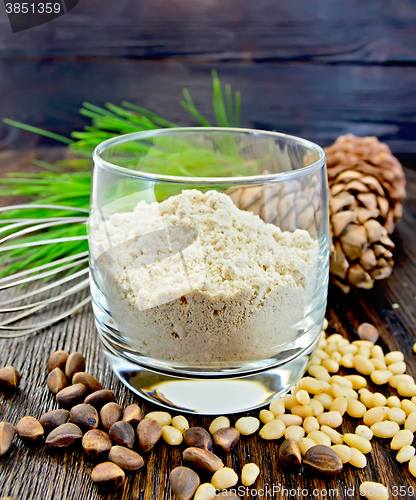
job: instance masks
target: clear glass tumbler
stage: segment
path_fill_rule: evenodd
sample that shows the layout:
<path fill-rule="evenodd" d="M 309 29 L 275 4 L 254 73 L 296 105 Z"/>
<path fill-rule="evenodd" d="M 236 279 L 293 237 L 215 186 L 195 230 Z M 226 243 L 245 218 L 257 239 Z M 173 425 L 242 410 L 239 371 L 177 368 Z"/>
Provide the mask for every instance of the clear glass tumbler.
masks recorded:
<path fill-rule="evenodd" d="M 89 233 L 91 290 L 96 323 L 107 358 L 118 377 L 130 388 L 149 400 L 177 410 L 210 414 L 238 412 L 264 405 L 275 395 L 287 392 L 304 374 L 322 329 L 327 297 L 329 241 L 328 228 L 328 195 L 325 153 L 319 146 L 302 139 L 277 133 L 240 129 L 210 128 L 182 128 L 157 130 L 125 135 L 105 141 L 95 149 Z"/>

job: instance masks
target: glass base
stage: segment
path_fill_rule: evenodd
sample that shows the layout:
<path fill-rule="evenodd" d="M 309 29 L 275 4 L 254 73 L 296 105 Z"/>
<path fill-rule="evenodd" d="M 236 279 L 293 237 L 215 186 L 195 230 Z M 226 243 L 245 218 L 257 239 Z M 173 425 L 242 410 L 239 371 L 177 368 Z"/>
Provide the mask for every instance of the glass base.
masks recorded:
<path fill-rule="evenodd" d="M 299 356 L 289 362 L 256 374 L 231 378 L 218 378 L 214 379 L 204 378 L 195 379 L 189 378 L 181 378 L 159 373 L 150 370 L 133 363 L 113 353 L 104 346 L 104 352 L 112 368 L 120 380 L 133 391 L 148 400 L 171 410 L 183 412 L 210 415 L 237 413 L 257 408 L 266 405 L 276 396 L 281 396 L 288 392 L 301 378 L 305 372 L 311 355 L 317 344 L 318 338 L 310 347 Z"/>

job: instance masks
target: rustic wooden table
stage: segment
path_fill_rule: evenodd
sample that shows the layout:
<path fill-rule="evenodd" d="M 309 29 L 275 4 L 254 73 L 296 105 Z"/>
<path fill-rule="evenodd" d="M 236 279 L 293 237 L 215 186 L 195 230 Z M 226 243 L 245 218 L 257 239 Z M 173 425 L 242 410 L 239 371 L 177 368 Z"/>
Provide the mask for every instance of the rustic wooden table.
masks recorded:
<path fill-rule="evenodd" d="M 145 466 L 137 473 L 128 475 L 124 489 L 110 495 L 99 493 L 89 477 L 94 465 L 80 448 L 64 454 L 53 452 L 42 445 L 28 445 L 16 438 L 9 453 L 0 458 L 0 496 L 10 496 L 17 500 L 41 499 L 46 500 L 92 500 L 110 496 L 115 499 L 171 499 L 168 481 L 169 470 L 181 463 L 182 447 L 170 447 L 161 442 L 145 458 Z M 362 321 L 371 321 L 381 332 L 380 343 L 385 351 L 398 349 L 404 352 L 408 373 L 416 378 L 415 355 L 411 349 L 416 339 L 416 172 L 406 168 L 408 195 L 403 216 L 393 237 L 396 244 L 394 273 L 389 279 L 379 283 L 370 291 L 355 291 L 345 297 L 338 289 L 329 288 L 328 315 L 331 332 L 339 332 L 348 338 L 356 338 L 356 328 Z M 0 366 L 13 365 L 23 374 L 19 390 L 10 392 L 0 392 L 0 420 L 16 424 L 22 416 L 31 415 L 38 418 L 45 412 L 57 408 L 56 402 L 46 387 L 46 361 L 50 353 L 58 349 L 83 352 L 87 361 L 87 370 L 113 390 L 119 403 L 124 406 L 136 401 L 147 412 L 157 408 L 134 395 L 117 380 L 103 357 L 94 323 L 91 307 L 86 307 L 82 312 L 38 334 L 20 340 L 0 340 Z M 278 443 L 262 441 L 257 435 L 242 438 L 235 449 L 224 457 L 225 464 L 239 472 L 246 462 L 256 462 L 262 471 L 254 487 L 258 490 L 245 495 L 244 499 L 283 498 L 344 499 L 359 498 L 358 487 L 363 480 L 379 481 L 390 488 L 390 498 L 413 498 L 416 494 L 416 482 L 409 472 L 407 466 L 397 462 L 387 440 L 373 439 L 373 451 L 367 455 L 368 466 L 361 470 L 347 465 L 339 475 L 331 479 L 314 477 L 303 469 L 290 470 L 280 467 L 277 458 Z M 0 154 L 0 174 L 27 169 L 34 152 L 5 152 Z M 191 425 L 199 425 L 207 428 L 212 418 L 200 416 L 189 416 Z M 341 428 L 343 432 L 353 431 L 359 421 L 346 418 Z M 55 151 L 42 152 L 44 158 L 52 158 L 59 154 Z M 387 396 L 395 393 L 390 388 L 380 387 Z M 50 312 L 56 312 L 69 304 L 62 304 Z M 233 415 L 229 418 L 233 424 L 238 417 Z M 250 413 L 257 417 L 258 410 Z"/>

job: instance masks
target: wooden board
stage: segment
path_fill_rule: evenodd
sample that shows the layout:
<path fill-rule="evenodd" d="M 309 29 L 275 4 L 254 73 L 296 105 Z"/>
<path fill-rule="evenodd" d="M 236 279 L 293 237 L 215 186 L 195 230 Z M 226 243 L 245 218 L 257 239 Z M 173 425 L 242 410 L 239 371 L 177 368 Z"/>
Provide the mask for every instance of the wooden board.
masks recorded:
<path fill-rule="evenodd" d="M 246 0 L 197 2 L 189 0 L 146 1 L 81 0 L 68 14 L 39 27 L 13 34 L 4 9 L 0 9 L 0 118 L 7 117 L 65 135 L 89 122 L 77 114 L 83 100 L 100 106 L 107 101 L 118 103 L 125 99 L 159 112 L 168 119 L 188 126 L 197 123 L 179 107 L 182 88 L 187 87 L 200 110 L 212 120 L 210 69 L 217 68 L 224 84 L 228 82 L 242 92 L 242 126 L 277 130 L 308 137 L 326 147 L 340 134 L 350 132 L 360 135 L 377 135 L 390 144 L 396 154 L 414 163 L 416 157 L 415 137 L 416 13 L 414 0 L 370 0 L 364 3 L 357 0 L 320 0 L 311 3 L 305 0 Z M 30 134 L 14 131 L 0 122 L 0 147 L 26 148 L 54 143 Z"/>
<path fill-rule="evenodd" d="M 416 71 L 411 67 L 385 66 L 311 65 L 291 63 L 265 63 L 260 65 L 228 63 L 215 64 L 224 85 L 230 83 L 233 89 L 242 93 L 242 126 L 262 129 L 275 130 L 308 138 L 323 146 L 330 144 L 338 135 L 350 132 L 359 135 L 376 135 L 389 143 L 395 153 L 411 159 L 416 158 L 416 126 L 414 120 L 416 113 Z M 197 121 L 180 106 L 183 87 L 188 88 L 198 109 L 213 123 L 211 71 L 213 64 L 195 64 L 180 62 L 139 61 L 119 59 L 108 61 L 0 61 L 0 95 L 3 95 L 1 115 L 60 133 L 68 137 L 72 127 L 80 129 L 85 121 L 77 112 L 84 100 L 100 106 L 109 101 L 119 105 L 121 100 L 127 100 L 152 110 L 179 125 L 198 125 Z M 10 140 L 4 139 L 4 147 L 24 147 L 38 143 L 38 135 L 20 132 L 0 122 L 0 137 L 12 134 Z"/>
<path fill-rule="evenodd" d="M 416 213 L 416 172 L 406 169 L 408 184 L 408 196 L 403 217 L 394 236 L 397 247 L 395 251 L 396 266 L 393 275 L 387 280 L 379 282 L 372 291 L 356 291 L 345 297 L 339 289 L 330 288 L 327 316 L 330 322 L 330 330 L 339 332 L 349 338 L 356 338 L 356 329 L 361 322 L 369 321 L 375 324 L 381 333 L 380 343 L 385 351 L 398 349 L 404 352 L 408 373 L 416 378 L 415 357 L 411 347 L 416 340 L 416 256 L 415 235 Z M 118 381 L 104 360 L 95 328 L 92 312 L 89 306 L 81 313 L 25 340 L 0 340 L 0 366 L 13 364 L 22 374 L 20 389 L 15 392 L 0 391 L 0 419 L 16 424 L 21 417 L 29 415 L 39 418 L 44 412 L 58 407 L 46 387 L 46 361 L 49 354 L 58 349 L 83 352 L 87 360 L 87 369 L 107 387 L 114 391 L 118 402 L 124 406 L 132 402 L 140 403 L 146 413 L 157 408 L 134 395 Z M 273 495 L 247 494 L 244 499 L 290 498 L 290 489 L 302 488 L 294 498 L 337 499 L 345 500 L 359 497 L 357 492 L 360 483 L 365 480 L 379 481 L 390 487 L 390 498 L 415 498 L 408 487 L 416 488 L 416 482 L 405 465 L 398 464 L 387 440 L 373 439 L 373 451 L 368 456 L 368 466 L 362 470 L 346 465 L 341 474 L 334 478 L 319 478 L 302 470 L 293 471 L 282 468 L 277 461 L 277 443 L 264 441 L 257 435 L 241 438 L 236 448 L 223 457 L 225 464 L 239 471 L 246 462 L 256 462 L 262 470 L 255 488 L 273 487 L 281 489 Z M 89 478 L 94 464 L 80 449 L 65 453 L 52 452 L 41 445 L 26 445 L 17 438 L 8 454 L 0 458 L 0 497 L 8 495 L 18 500 L 97 500 L 103 498 Z M 136 474 L 129 474 L 124 490 L 110 496 L 117 500 L 167 500 L 171 498 L 168 480 L 170 470 L 181 463 L 182 447 L 171 447 L 159 442 L 155 450 L 146 455 L 146 465 Z M 1 172 L 19 169 L 35 154 L 50 161 L 57 152 L 47 152 L 1 153 L 0 158 Z M 212 418 L 200 416 L 190 416 L 191 425 L 200 425 L 207 428 Z M 353 431 L 360 420 L 344 419 L 341 432 Z M 390 395 L 396 392 L 385 387 L 375 387 L 370 384 L 370 388 Z M 405 493 L 399 496 L 394 487 L 405 487 Z M 54 313 L 69 305 L 68 301 L 54 309 Z M 239 416 L 233 415 L 229 418 L 233 424 Z M 249 414 L 258 416 L 257 410 Z"/>
<path fill-rule="evenodd" d="M 416 13 L 414 0 L 369 0 L 363 3 L 358 0 L 319 0 L 312 3 L 304 0 L 261 0 L 254 2 L 247 0 L 196 2 L 189 0 L 155 0 L 151 2 L 132 0 L 117 2 L 110 0 L 80 0 L 77 6 L 66 15 L 50 23 L 13 35 L 4 10 L 0 11 L 0 57 L 60 57 L 64 56 L 165 58 L 178 57 L 207 60 L 288 60 L 321 62 L 398 63 L 416 62 L 416 49 L 414 27 Z"/>

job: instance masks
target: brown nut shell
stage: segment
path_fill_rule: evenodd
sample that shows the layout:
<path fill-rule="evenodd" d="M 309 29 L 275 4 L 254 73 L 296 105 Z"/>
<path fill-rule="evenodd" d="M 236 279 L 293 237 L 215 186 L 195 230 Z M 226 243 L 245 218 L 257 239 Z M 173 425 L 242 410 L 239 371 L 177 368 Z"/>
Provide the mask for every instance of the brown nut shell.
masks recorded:
<path fill-rule="evenodd" d="M 102 425 L 106 430 L 109 430 L 113 424 L 121 419 L 123 412 L 121 406 L 114 402 L 111 402 L 106 404 L 101 408 L 100 413 L 100 417 Z"/>
<path fill-rule="evenodd" d="M 2 385 L 11 388 L 17 388 L 19 384 L 21 378 L 19 373 L 15 367 L 11 366 L 5 366 L 7 367 L 0 368 L 0 386 Z"/>
<path fill-rule="evenodd" d="M 75 373 L 72 379 L 72 384 L 81 383 L 85 385 L 91 393 L 102 389 L 102 386 L 100 382 L 94 377 L 86 372 L 81 371 Z"/>
<path fill-rule="evenodd" d="M 172 470 L 169 476 L 169 480 L 171 487 L 172 492 L 176 500 L 191 500 L 200 483 L 200 480 L 197 474 L 192 470 L 186 467 L 179 466 Z"/>
<path fill-rule="evenodd" d="M 13 425 L 7 422 L 0 422 L 0 456 L 6 454 L 10 448 L 14 437 L 16 433 L 15 429 Z"/>
<path fill-rule="evenodd" d="M 213 451 L 213 446 L 211 437 L 209 433 L 205 429 L 201 427 L 191 427 L 187 429 L 183 435 L 183 440 L 184 444 L 188 447 L 197 447 L 205 449 L 209 451 Z"/>
<path fill-rule="evenodd" d="M 80 428 L 76 425 L 72 423 L 65 423 L 51 431 L 47 438 L 45 442 L 48 447 L 53 448 L 65 448 L 74 445 L 82 439 L 82 432 Z"/>
<path fill-rule="evenodd" d="M 73 407 L 70 411 L 70 422 L 78 426 L 81 430 L 86 431 L 97 428 L 99 423 L 99 419 L 97 411 L 93 406 L 83 403 Z"/>
<path fill-rule="evenodd" d="M 128 406 L 124 409 L 122 420 L 127 422 L 134 427 L 138 427 L 136 426 L 143 420 L 144 416 L 140 407 L 136 404 L 132 404 Z"/>
<path fill-rule="evenodd" d="M 69 417 L 69 411 L 64 409 L 57 409 L 43 414 L 39 420 L 45 431 L 48 432 L 66 423 Z"/>
<path fill-rule="evenodd" d="M 70 408 L 76 405 L 81 403 L 87 394 L 88 390 L 83 384 L 77 384 L 70 386 L 63 389 L 56 395 L 56 400 L 62 407 L 66 408 Z"/>
<path fill-rule="evenodd" d="M 184 450 L 183 455 L 183 460 L 185 464 L 193 468 L 201 469 L 208 472 L 213 473 L 220 469 L 224 467 L 224 463 L 222 461 L 218 456 L 211 452 L 207 450 L 201 448 L 195 447 L 191 447 Z"/>
<path fill-rule="evenodd" d="M 279 448 L 279 452 L 278 454 L 280 463 L 285 466 L 291 467 L 300 465 L 302 461 L 302 457 L 300 449 L 297 443 L 294 439 L 288 438 L 290 439 L 285 439 Z"/>
<path fill-rule="evenodd" d="M 159 440 L 162 435 L 162 429 L 159 423 L 154 420 L 150 419 L 144 419 L 139 423 L 137 427 L 136 432 L 138 438 L 139 446 L 143 452 L 147 452 L 151 450 Z"/>
<path fill-rule="evenodd" d="M 94 459 L 98 459 L 102 457 L 107 457 L 109 452 L 112 447 L 112 443 L 110 438 L 108 434 L 103 431 L 96 429 L 94 429 L 89 431 L 83 436 L 82 441 L 82 445 L 84 450 L 90 457 Z"/>
<path fill-rule="evenodd" d="M 60 368 L 56 367 L 49 373 L 46 382 L 49 389 L 53 394 L 56 394 L 66 387 L 68 385 L 66 376 Z"/>
<path fill-rule="evenodd" d="M 325 475 L 335 475 L 342 471 L 343 466 L 341 460 L 337 453 L 329 447 L 324 445 L 317 445 L 308 449 L 303 458 L 303 463 L 305 464 L 315 472 Z"/>
<path fill-rule="evenodd" d="M 67 378 L 71 380 L 76 372 L 83 372 L 85 369 L 85 359 L 82 354 L 78 352 L 74 352 L 69 355 L 66 361 L 65 368 L 65 374 Z"/>
<path fill-rule="evenodd" d="M 114 490 L 119 488 L 124 485 L 125 479 L 125 473 L 120 467 L 115 464 L 111 462 L 105 462 L 97 465 L 93 470 L 91 476 L 92 481 L 99 487 Z"/>
<path fill-rule="evenodd" d="M 61 350 L 57 350 L 59 351 L 56 351 L 50 355 L 47 362 L 47 366 L 48 372 L 52 372 L 51 371 L 56 368 L 60 368 L 63 372 L 65 369 L 65 365 L 69 355 L 66 351 Z"/>
<path fill-rule="evenodd" d="M 112 441 L 117 444 L 132 449 L 134 445 L 135 439 L 135 434 L 134 430 L 130 424 L 122 421 L 118 421 L 112 425 L 109 431 L 109 434 Z"/>
<path fill-rule="evenodd" d="M 99 409 L 107 403 L 115 401 L 114 395 L 112 391 L 107 389 L 102 389 L 89 394 L 85 399 L 83 403 L 90 404 L 96 408 Z"/>
<path fill-rule="evenodd" d="M 44 433 L 44 429 L 38 420 L 30 416 L 24 416 L 18 423 L 16 427 L 16 432 L 20 438 L 25 439 L 31 441 L 35 441 L 43 437 Z"/>
<path fill-rule="evenodd" d="M 228 452 L 235 447 L 240 438 L 240 432 L 236 428 L 232 427 L 224 427 L 217 430 L 214 434 L 212 438 L 215 444 L 216 445 L 222 448 L 224 452 Z"/>
<path fill-rule="evenodd" d="M 144 465 L 144 461 L 142 457 L 136 452 L 125 447 L 119 446 L 113 446 L 110 451 L 108 458 L 110 461 L 116 464 L 123 469 L 127 471 L 134 471 L 139 469 Z"/>

